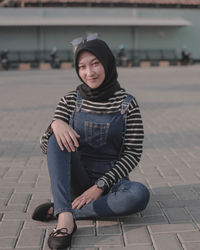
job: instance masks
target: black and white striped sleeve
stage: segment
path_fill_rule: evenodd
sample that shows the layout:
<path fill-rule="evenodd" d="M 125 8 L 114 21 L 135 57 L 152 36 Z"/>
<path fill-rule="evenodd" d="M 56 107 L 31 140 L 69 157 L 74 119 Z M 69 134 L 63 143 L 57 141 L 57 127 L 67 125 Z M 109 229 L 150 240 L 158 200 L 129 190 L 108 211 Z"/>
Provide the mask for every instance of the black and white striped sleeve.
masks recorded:
<path fill-rule="evenodd" d="M 56 108 L 53 119 L 53 121 L 57 119 L 63 120 L 64 122 L 69 123 L 70 118 L 72 114 L 73 110 L 75 106 L 75 104 L 76 98 L 74 94 L 69 94 L 69 95 L 62 97 Z"/>
<path fill-rule="evenodd" d="M 69 123 L 69 120 L 71 116 L 75 106 L 76 96 L 76 92 L 74 91 L 72 92 L 71 92 L 67 95 L 61 98 L 56 108 L 52 122 L 57 119 L 59 119 L 67 123 Z M 50 130 L 51 125 L 52 124 L 50 124 L 44 134 L 41 136 L 40 141 L 40 146 L 44 154 L 48 153 L 47 152 L 47 146 L 48 140 L 52 133 L 51 128 Z"/>
<path fill-rule="evenodd" d="M 110 171 L 105 173 L 100 179 L 103 179 L 107 184 L 110 187 L 121 179 L 129 174 L 138 164 L 140 160 L 143 150 L 143 145 L 144 133 L 142 120 L 140 110 L 138 105 L 135 99 L 133 99 L 130 104 L 128 110 L 126 127 L 124 139 L 124 143 L 123 145 L 121 159 L 117 160 L 114 166 Z"/>

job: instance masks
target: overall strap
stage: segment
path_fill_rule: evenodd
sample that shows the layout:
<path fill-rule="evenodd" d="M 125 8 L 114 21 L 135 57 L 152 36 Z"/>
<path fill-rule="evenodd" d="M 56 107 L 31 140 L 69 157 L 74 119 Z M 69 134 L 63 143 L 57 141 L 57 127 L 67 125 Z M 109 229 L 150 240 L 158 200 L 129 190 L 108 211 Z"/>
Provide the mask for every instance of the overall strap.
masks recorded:
<path fill-rule="evenodd" d="M 82 104 L 82 98 L 81 98 L 79 90 L 77 90 L 77 94 L 75 108 L 72 113 L 69 123 L 69 125 L 73 127 L 74 118 L 75 114 L 75 112 L 79 112 L 81 108 Z"/>
<path fill-rule="evenodd" d="M 124 100 L 121 106 L 121 114 L 123 115 L 127 113 L 128 108 L 131 101 L 134 97 L 132 95 L 128 94 L 126 98 Z"/>
<path fill-rule="evenodd" d="M 77 90 L 77 94 L 76 105 L 76 110 L 78 113 L 81 109 L 82 103 L 82 98 L 80 94 L 80 92 L 81 91 Z"/>

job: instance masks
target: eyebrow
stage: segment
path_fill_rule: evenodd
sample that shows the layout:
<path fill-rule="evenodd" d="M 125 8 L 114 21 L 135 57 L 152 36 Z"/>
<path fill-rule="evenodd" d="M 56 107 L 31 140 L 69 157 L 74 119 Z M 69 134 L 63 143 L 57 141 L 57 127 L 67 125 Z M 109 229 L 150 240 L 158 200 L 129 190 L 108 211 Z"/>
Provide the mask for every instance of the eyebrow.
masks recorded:
<path fill-rule="evenodd" d="M 95 57 L 96 58 L 94 58 L 90 61 L 92 62 L 96 60 L 100 61 L 99 60 L 99 59 Z M 81 62 L 79 63 L 78 64 L 78 65 L 85 64 Z"/>

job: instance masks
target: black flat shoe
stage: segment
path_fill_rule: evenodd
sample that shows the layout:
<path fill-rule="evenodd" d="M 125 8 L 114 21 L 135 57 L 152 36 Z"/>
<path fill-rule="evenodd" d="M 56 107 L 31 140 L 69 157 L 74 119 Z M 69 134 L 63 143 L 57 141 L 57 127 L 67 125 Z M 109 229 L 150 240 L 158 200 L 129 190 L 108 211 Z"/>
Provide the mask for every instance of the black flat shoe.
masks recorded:
<path fill-rule="evenodd" d="M 53 213 L 50 214 L 48 213 L 49 209 L 54 207 L 54 204 L 49 202 L 50 203 L 45 203 L 38 206 L 34 211 L 32 215 L 32 219 L 34 220 L 41 221 L 49 221 L 55 219 L 56 219 L 56 218 Z"/>
<path fill-rule="evenodd" d="M 50 249 L 64 249 L 69 247 L 70 245 L 71 247 L 71 242 L 72 236 L 75 232 L 77 230 L 77 226 L 75 220 L 74 221 L 74 228 L 71 234 L 68 233 L 68 229 L 67 228 L 55 229 L 52 232 L 49 236 L 48 241 L 48 245 Z M 61 236 L 56 236 L 60 234 Z"/>

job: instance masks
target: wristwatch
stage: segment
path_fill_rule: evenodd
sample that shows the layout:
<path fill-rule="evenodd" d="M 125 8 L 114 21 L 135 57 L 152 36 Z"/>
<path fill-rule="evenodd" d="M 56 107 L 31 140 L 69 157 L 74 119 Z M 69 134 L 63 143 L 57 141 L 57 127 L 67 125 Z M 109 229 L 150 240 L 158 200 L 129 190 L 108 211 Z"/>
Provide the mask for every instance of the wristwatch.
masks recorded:
<path fill-rule="evenodd" d="M 104 180 L 100 179 L 99 179 L 94 183 L 96 184 L 98 188 L 102 189 L 104 192 L 108 191 L 108 187 Z"/>

